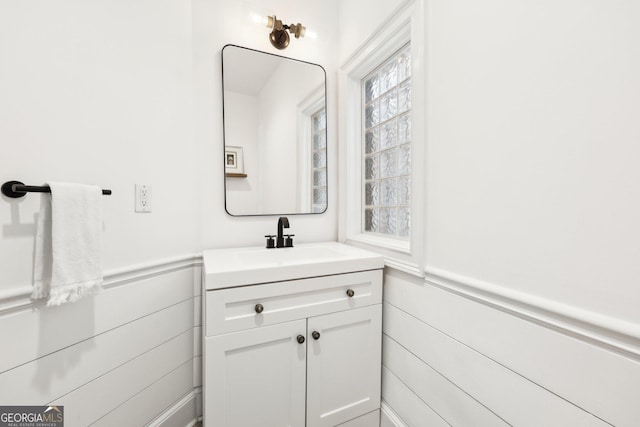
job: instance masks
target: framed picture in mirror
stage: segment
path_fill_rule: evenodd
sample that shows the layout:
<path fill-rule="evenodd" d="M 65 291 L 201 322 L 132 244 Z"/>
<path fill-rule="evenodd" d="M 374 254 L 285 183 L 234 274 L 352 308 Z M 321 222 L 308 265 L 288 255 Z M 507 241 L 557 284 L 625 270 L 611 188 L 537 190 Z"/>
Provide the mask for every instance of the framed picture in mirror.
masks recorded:
<path fill-rule="evenodd" d="M 247 176 L 244 169 L 244 163 L 243 148 L 235 146 L 225 146 L 225 173 L 227 177 L 245 177 Z"/>

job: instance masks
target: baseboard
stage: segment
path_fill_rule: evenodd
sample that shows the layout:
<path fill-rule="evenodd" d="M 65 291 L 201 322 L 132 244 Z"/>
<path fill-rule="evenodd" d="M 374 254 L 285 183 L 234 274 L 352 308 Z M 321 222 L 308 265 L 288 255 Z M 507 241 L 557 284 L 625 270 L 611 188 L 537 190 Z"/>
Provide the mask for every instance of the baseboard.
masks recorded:
<path fill-rule="evenodd" d="M 381 406 L 381 412 L 380 427 L 408 427 L 389 405 L 382 399 Z"/>
<path fill-rule="evenodd" d="M 197 411 L 198 403 L 198 399 L 201 399 L 201 388 L 195 388 L 163 413 L 147 425 L 149 427 L 171 427 L 178 426 L 193 427 L 199 422 Z"/>

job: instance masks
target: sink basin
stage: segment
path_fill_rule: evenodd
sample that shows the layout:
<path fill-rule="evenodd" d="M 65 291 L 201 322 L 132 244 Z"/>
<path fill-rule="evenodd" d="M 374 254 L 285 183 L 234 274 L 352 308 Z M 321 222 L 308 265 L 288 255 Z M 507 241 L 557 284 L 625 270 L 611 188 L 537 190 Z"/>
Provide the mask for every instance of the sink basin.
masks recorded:
<path fill-rule="evenodd" d="M 269 249 L 260 249 L 234 252 L 239 262 L 254 266 L 263 265 L 268 265 L 274 263 L 281 265 L 299 262 L 315 262 L 321 259 L 330 258 L 334 258 L 342 256 L 340 252 L 325 246 L 298 246 L 300 247 L 289 248 Z"/>
<path fill-rule="evenodd" d="M 204 273 L 206 277 L 206 289 L 217 289 L 261 283 L 266 283 L 303 278 L 329 275 L 383 268 L 385 262 L 381 256 L 361 249 L 335 242 L 328 243 L 301 244 L 291 248 L 268 249 L 264 248 L 241 248 L 208 250 L 204 251 Z"/>

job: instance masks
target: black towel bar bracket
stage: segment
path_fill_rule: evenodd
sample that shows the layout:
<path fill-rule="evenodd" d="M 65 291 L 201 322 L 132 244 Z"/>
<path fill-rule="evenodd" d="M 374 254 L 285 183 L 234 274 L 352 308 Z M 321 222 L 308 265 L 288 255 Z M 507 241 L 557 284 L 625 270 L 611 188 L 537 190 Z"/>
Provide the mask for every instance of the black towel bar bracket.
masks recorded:
<path fill-rule="evenodd" d="M 30 192 L 47 193 L 51 193 L 50 187 L 46 186 L 32 186 L 26 185 L 19 181 L 7 181 L 2 185 L 1 190 L 2 194 L 7 197 L 14 198 L 19 198 L 24 196 Z M 103 189 L 102 192 L 103 195 L 111 195 L 112 191 L 107 189 Z"/>

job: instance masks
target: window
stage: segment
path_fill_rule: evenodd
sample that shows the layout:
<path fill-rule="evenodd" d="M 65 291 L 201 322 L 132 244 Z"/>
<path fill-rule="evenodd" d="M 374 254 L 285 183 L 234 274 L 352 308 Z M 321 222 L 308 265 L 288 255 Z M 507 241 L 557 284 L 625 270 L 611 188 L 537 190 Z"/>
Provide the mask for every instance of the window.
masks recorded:
<path fill-rule="evenodd" d="M 409 45 L 405 45 L 389 59 L 362 80 L 362 106 L 363 114 L 362 127 L 363 155 L 362 180 L 363 189 L 362 214 L 362 232 L 377 234 L 405 240 L 409 240 L 411 225 L 411 59 Z"/>
<path fill-rule="evenodd" d="M 327 184 L 327 161 L 326 157 L 327 149 L 327 124 L 325 86 L 321 84 L 307 95 L 297 106 L 297 151 L 296 155 L 298 173 L 296 179 L 297 183 L 296 204 L 299 212 L 322 213 L 326 211 L 328 195 Z"/>
<path fill-rule="evenodd" d="M 410 274 L 422 275 L 424 265 L 426 193 L 426 110 L 425 11 L 424 0 L 406 2 L 383 21 L 361 45 L 357 47 L 341 66 L 339 92 L 340 109 L 339 146 L 340 178 L 339 195 L 339 240 L 377 252 L 385 257 L 385 263 Z"/>
<path fill-rule="evenodd" d="M 325 211 L 327 204 L 327 178 L 326 159 L 327 155 L 326 150 L 326 113 L 324 108 L 311 115 L 312 178 L 312 212 L 316 213 L 320 213 Z"/>

